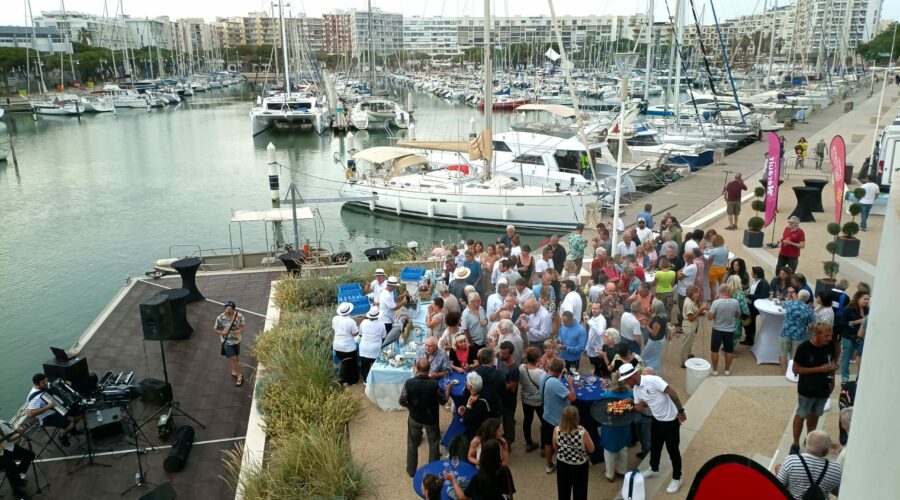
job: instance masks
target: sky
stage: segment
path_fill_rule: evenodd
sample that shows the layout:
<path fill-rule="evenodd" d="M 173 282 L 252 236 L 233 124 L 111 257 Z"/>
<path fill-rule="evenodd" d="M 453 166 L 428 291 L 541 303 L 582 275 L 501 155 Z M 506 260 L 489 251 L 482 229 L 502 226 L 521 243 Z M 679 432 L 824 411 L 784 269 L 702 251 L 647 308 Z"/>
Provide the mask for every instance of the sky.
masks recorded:
<path fill-rule="evenodd" d="M 151 17 L 167 15 L 171 18 L 198 17 L 211 21 L 216 17 L 241 16 L 249 12 L 269 9 L 270 0 L 122 0 L 125 14 L 134 17 Z M 483 0 L 372 0 L 373 6 L 389 12 L 398 12 L 407 15 L 480 16 L 483 11 Z M 646 12 L 646 0 L 554 0 L 556 15 L 625 15 Z M 312 0 L 289 0 L 291 10 L 315 17 L 335 9 L 366 9 L 366 0 L 331 0 L 325 3 Z M 550 15 L 547 0 L 493 0 L 494 15 Z M 717 16 L 721 20 L 756 12 L 762 9 L 764 0 L 717 0 L 715 4 Z M 25 25 L 27 0 L 0 0 L 0 25 Z M 118 0 L 66 0 L 65 10 L 102 14 L 106 2 L 109 12 L 115 12 Z M 30 0 L 35 18 L 43 10 L 60 10 L 61 0 Z M 882 19 L 900 19 L 900 0 L 884 0 Z M 656 0 L 655 17 L 657 21 L 666 21 L 666 0 Z M 698 12 L 706 5 L 705 23 L 711 23 L 712 18 L 708 4 L 710 0 L 693 0 Z M 674 9 L 676 0 L 668 0 L 669 9 Z M 788 0 L 777 0 L 779 5 L 785 5 Z M 776 0 L 768 0 L 769 6 Z"/>

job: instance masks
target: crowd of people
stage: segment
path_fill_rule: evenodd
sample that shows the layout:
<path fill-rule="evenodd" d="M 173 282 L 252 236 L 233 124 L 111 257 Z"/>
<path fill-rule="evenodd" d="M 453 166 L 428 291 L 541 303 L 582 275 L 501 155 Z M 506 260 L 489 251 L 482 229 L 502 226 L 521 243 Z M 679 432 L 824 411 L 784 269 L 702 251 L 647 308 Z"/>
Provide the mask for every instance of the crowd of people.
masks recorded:
<path fill-rule="evenodd" d="M 465 457 L 480 469 L 468 487 L 461 488 L 453 474 L 447 474 L 459 498 L 498 498 L 516 492 L 509 465 L 517 436 L 521 437 L 525 454 L 541 450 L 546 474 L 556 473 L 559 498 L 587 498 L 590 456 L 602 447 L 606 479 L 612 482 L 629 470 L 627 448 L 640 445 L 637 458 L 651 457 L 643 477 L 657 475 L 663 446 L 671 459 L 672 477 L 665 491 L 675 493 L 682 487 L 678 429 L 686 417 L 680 397 L 664 379 L 663 354 L 668 343 L 674 343 L 681 368 L 693 356 L 701 324 L 709 323 L 709 357 L 713 376 L 732 374 L 736 345 L 753 346 L 760 314 L 753 302 L 759 299 L 782 301 L 786 313 L 780 347 L 783 372 L 792 359 L 792 371 L 799 379 L 792 453 L 821 470 L 825 437 L 812 433 L 834 387 L 834 373 L 840 369 L 842 382 L 849 382 L 850 363 L 860 363 L 871 291 L 863 282 L 854 294 L 844 280 L 815 294 L 804 274 L 794 273 L 805 238 L 797 220 L 789 220 L 781 244 L 777 273 L 770 282 L 763 267 L 748 268 L 744 260 L 730 252 L 723 235 L 714 230 L 686 229 L 668 212 L 657 223 L 648 205 L 613 249 L 609 226 L 597 224 L 595 237 L 588 239 L 581 224 L 561 244 L 559 235 L 552 235 L 534 251 L 511 226 L 496 242 L 469 241 L 449 248 L 426 319 L 428 338 L 418 353 L 414 377 L 405 384 L 401 404 L 410 409 L 407 472 L 412 477 L 419 466 L 418 449 L 424 430 L 429 444 L 429 461 L 439 460 L 438 410 L 443 406 L 462 418 L 465 429 Z M 633 420 L 626 426 L 602 426 L 598 443 L 581 426 L 572 376 L 580 370 L 610 380 L 604 398 L 633 402 Z M 397 286 L 379 270 L 369 288 L 377 300 L 365 321 L 380 322 L 375 337 L 390 329 L 401 306 L 391 292 Z M 465 404 L 455 404 L 437 382 L 451 372 L 465 374 Z M 801 480 L 796 458 L 788 458 L 778 477 L 794 492 Z M 840 465 L 834 464 L 819 483 L 824 491 L 840 478 Z M 348 325 L 336 338 L 335 351 L 355 333 Z M 801 456 L 799 440 L 804 422 L 811 433 Z M 423 489 L 428 496 L 429 484 L 441 484 L 442 478 L 427 477 Z M 731 210 L 729 222 L 736 227 L 739 210 Z M 539 423 L 539 435 L 534 437 L 535 415 Z"/>

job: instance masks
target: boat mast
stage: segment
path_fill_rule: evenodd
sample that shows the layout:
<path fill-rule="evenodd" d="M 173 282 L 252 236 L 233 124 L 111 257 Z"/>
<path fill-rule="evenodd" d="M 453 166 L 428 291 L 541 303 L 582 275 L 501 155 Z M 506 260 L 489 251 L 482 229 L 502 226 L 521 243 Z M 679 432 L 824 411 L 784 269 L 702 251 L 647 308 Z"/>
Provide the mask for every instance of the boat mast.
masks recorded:
<path fill-rule="evenodd" d="M 482 138 L 482 144 L 486 139 L 491 146 L 488 153 L 484 159 L 484 176 L 485 180 L 491 179 L 492 147 L 492 97 L 493 91 L 491 61 L 491 48 L 490 37 L 491 17 L 490 0 L 484 0 L 484 50 L 483 54 L 484 78 L 483 87 L 484 85 L 484 111 L 485 127 L 482 134 L 487 134 L 487 138 Z"/>
<path fill-rule="evenodd" d="M 283 13 L 282 1 L 278 1 L 279 13 L 280 27 L 283 61 L 284 65 L 285 85 L 285 90 L 284 99 L 286 103 L 291 90 L 289 72 L 285 23 Z"/>
<path fill-rule="evenodd" d="M 764 34 L 762 30 L 759 30 L 759 36 L 755 42 L 756 48 L 755 46 L 754 68 L 755 66 L 754 75 L 755 87 L 759 88 L 759 84 L 758 79 L 759 73 L 758 69 L 761 47 Z M 762 16 L 764 20 L 767 10 L 767 0 L 763 0 Z"/>
<path fill-rule="evenodd" d="M 674 98 L 674 116 L 677 124 L 679 122 L 680 116 L 681 69 L 682 65 L 682 54 L 684 26 L 684 0 L 677 0 L 675 10 L 675 33 L 676 41 L 673 45 L 675 51 L 675 65 Z"/>
<path fill-rule="evenodd" d="M 766 78 L 765 81 L 765 88 L 768 89 L 772 71 L 775 40 L 776 31 L 777 11 L 777 0 L 773 0 L 772 19 L 772 25 L 770 34 L 769 49 Z"/>
<path fill-rule="evenodd" d="M 71 29 L 68 24 L 66 11 L 64 1 L 62 0 L 60 2 L 63 15 L 63 19 L 66 26 L 65 35 L 65 41 L 67 45 L 71 45 Z M 75 52 L 73 47 L 73 51 L 69 53 L 69 63 L 73 81 L 74 82 L 76 80 L 72 52 Z M 60 69 L 62 76 L 63 74 L 62 63 Z M 64 78 L 62 78 L 62 79 L 64 83 Z"/>
<path fill-rule="evenodd" d="M 46 85 L 45 85 L 40 52 L 37 48 L 36 38 L 36 31 L 33 17 L 33 13 L 30 0 L 27 0 L 28 11 L 28 15 L 31 22 L 32 34 L 32 45 L 35 51 L 38 71 L 40 81 L 39 94 L 43 94 L 46 90 Z"/>
<path fill-rule="evenodd" d="M 647 22 L 648 24 L 648 39 L 646 55 L 646 67 L 644 79 L 644 94 L 643 99 L 646 104 L 648 102 L 650 83 L 653 38 L 652 34 L 654 14 L 654 0 L 648 0 Z"/>
<path fill-rule="evenodd" d="M 375 74 L 375 63 L 373 23 L 373 15 L 372 11 L 371 0 L 368 0 L 368 11 L 367 16 L 368 24 L 367 28 L 368 36 L 368 48 L 369 52 L 368 57 L 369 57 L 370 87 L 370 94 L 374 96 L 375 92 L 376 77 Z"/>

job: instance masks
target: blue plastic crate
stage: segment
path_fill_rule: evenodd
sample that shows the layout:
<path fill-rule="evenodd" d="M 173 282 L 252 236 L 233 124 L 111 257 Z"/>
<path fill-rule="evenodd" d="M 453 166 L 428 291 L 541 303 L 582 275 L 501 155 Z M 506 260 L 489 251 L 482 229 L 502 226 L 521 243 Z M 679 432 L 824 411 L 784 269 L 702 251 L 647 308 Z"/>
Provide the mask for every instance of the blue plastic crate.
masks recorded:
<path fill-rule="evenodd" d="M 426 269 L 421 267 L 406 267 L 401 270 L 400 276 L 400 282 L 418 282 L 426 272 Z"/>
<path fill-rule="evenodd" d="M 350 314 L 352 316 L 356 316 L 364 314 L 368 312 L 370 308 L 370 303 L 368 297 L 364 296 L 351 298 L 351 299 L 345 301 L 352 304 L 353 308 Z"/>
<path fill-rule="evenodd" d="M 361 287 L 359 283 L 346 283 L 344 284 L 338 285 L 337 295 L 339 301 L 345 301 L 344 298 L 349 298 L 358 297 L 363 295 Z"/>

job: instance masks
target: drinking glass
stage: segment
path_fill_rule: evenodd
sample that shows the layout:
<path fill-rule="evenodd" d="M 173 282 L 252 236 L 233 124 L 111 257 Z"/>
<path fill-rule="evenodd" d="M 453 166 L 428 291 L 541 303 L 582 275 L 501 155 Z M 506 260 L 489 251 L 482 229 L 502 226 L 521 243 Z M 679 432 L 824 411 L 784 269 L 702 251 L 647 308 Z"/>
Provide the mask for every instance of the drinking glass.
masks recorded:
<path fill-rule="evenodd" d="M 450 472 L 452 471 L 451 468 L 450 462 L 446 461 L 443 461 L 443 471 L 445 474 Z"/>
<path fill-rule="evenodd" d="M 458 468 L 460 463 L 460 461 L 459 457 L 454 455 L 455 456 L 451 457 L 451 461 L 454 471 L 459 469 Z"/>

